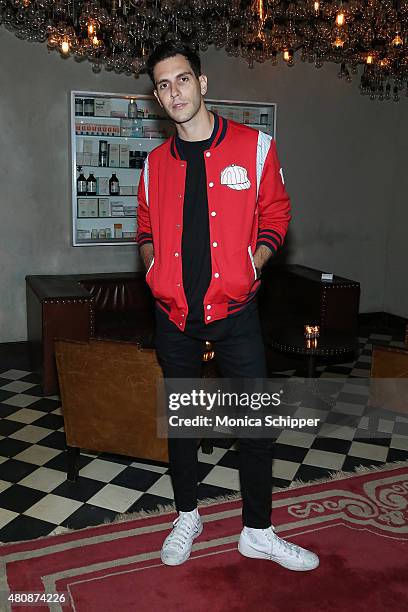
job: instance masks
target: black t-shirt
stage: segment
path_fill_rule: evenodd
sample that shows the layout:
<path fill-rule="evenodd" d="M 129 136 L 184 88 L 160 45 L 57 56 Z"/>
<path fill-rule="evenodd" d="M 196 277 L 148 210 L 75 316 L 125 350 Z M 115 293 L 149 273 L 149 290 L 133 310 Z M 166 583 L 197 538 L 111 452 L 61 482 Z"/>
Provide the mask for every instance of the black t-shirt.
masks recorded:
<path fill-rule="evenodd" d="M 183 216 L 182 255 L 183 284 L 189 310 L 185 330 L 190 331 L 204 325 L 204 311 L 203 304 L 205 295 L 211 280 L 211 262 L 206 175 L 204 153 L 211 145 L 216 132 L 216 124 L 211 137 L 202 141 L 186 141 L 176 138 L 176 145 L 182 157 L 187 163 Z"/>

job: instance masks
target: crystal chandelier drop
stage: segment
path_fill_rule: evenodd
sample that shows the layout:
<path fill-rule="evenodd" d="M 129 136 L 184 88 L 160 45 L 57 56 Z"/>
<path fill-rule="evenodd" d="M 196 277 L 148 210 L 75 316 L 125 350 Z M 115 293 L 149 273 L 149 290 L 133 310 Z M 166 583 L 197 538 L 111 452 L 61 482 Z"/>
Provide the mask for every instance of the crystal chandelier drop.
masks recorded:
<path fill-rule="evenodd" d="M 245 58 L 250 68 L 268 61 L 275 65 L 280 57 L 291 68 L 297 59 L 312 63 L 319 69 L 327 61 L 339 65 L 337 76 L 348 82 L 360 71 L 360 92 L 374 100 L 392 99 L 398 101 L 403 90 L 408 97 L 408 0 L 384 0 L 314 1 L 282 2 L 278 0 L 0 0 L 0 22 L 19 38 L 34 42 L 45 42 L 50 51 L 56 51 L 64 58 L 72 56 L 78 61 L 89 60 L 96 74 L 102 69 L 137 76 L 143 71 L 146 58 L 151 50 L 159 43 L 166 40 L 178 40 L 189 43 L 198 50 L 204 51 L 212 44 L 218 49 L 224 48 L 227 55 Z"/>

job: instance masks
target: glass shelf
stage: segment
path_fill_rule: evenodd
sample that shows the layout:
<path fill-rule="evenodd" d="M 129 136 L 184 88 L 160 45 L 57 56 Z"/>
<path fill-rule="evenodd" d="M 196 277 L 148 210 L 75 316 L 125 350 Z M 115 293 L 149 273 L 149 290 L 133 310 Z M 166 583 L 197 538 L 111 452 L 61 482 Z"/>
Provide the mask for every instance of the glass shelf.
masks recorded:
<path fill-rule="evenodd" d="M 166 117 L 125 117 L 127 116 L 121 117 L 102 116 L 88 115 L 75 115 L 75 119 L 82 119 L 87 121 L 90 119 L 113 120 L 130 120 L 153 121 L 172 121 Z"/>
<path fill-rule="evenodd" d="M 126 237 L 124 238 L 118 238 L 96 239 L 78 239 L 77 242 L 79 244 L 96 244 L 107 245 L 111 243 L 131 243 L 129 242 L 135 243 L 137 238 L 133 237 Z"/>
<path fill-rule="evenodd" d="M 127 170 L 138 170 L 142 171 L 142 168 L 127 167 L 115 166 L 103 166 L 87 164 L 83 164 L 77 163 L 76 165 L 81 167 L 84 168 L 96 168 L 106 170 L 114 169 Z"/>
<path fill-rule="evenodd" d="M 77 216 L 77 219 L 88 219 L 86 220 L 93 219 L 108 219 L 106 220 L 113 219 L 136 219 L 136 215 L 120 215 L 118 216 L 103 216 L 105 217 L 97 216 L 90 216 L 92 217 L 86 216 Z"/>
<path fill-rule="evenodd" d="M 95 195 L 76 195 L 77 199 L 82 199 L 103 198 L 109 198 L 128 197 L 137 197 L 137 194 L 127 195 L 123 194 L 97 194 Z"/>
<path fill-rule="evenodd" d="M 157 137 L 135 136 L 116 136 L 101 134 L 96 135 L 94 134 L 89 134 L 75 133 L 76 137 L 79 137 L 104 139 L 108 138 L 119 139 L 141 140 L 148 141 L 163 141 L 167 139 L 167 136 L 163 137 Z"/>

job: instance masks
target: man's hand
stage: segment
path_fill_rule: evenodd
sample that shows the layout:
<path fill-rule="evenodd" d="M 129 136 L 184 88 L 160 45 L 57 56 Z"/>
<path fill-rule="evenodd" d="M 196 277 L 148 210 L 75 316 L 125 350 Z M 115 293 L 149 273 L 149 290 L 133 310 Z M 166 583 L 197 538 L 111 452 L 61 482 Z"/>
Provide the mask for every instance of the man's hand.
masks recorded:
<path fill-rule="evenodd" d="M 140 254 L 142 258 L 145 268 L 148 269 L 151 263 L 154 256 L 153 244 L 152 243 L 148 243 L 143 245 L 140 247 Z"/>
<path fill-rule="evenodd" d="M 263 267 L 272 255 L 272 251 L 268 247 L 264 245 L 260 245 L 256 251 L 253 257 L 255 266 L 258 271 L 258 278 Z"/>

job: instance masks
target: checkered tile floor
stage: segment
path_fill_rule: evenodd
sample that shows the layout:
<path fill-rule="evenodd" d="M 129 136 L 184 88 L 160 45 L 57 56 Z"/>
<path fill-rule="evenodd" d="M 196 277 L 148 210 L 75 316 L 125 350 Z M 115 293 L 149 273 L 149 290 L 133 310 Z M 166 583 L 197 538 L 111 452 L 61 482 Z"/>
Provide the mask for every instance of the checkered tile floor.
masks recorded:
<path fill-rule="evenodd" d="M 42 397 L 38 376 L 26 369 L 16 367 L 17 360 L 13 355 L 8 362 L 14 367 L 7 368 L 5 358 L 0 359 L 0 541 L 5 542 L 33 538 L 48 534 L 58 526 L 77 528 L 98 524 L 114 518 L 118 513 L 154 509 L 160 504 L 166 504 L 174 500 L 168 465 L 106 454 L 81 453 L 79 481 L 75 484 L 66 481 L 66 459 L 64 434 L 59 397 Z M 286 487 L 294 480 L 307 481 L 328 476 L 331 471 L 344 470 L 349 471 L 360 465 L 373 465 L 408 459 L 408 420 L 398 416 L 399 428 L 396 434 L 382 439 L 362 440 L 358 431 L 345 427 L 328 428 L 327 435 L 318 437 L 306 432 L 282 431 L 275 445 L 272 479 L 274 487 Z M 210 456 L 199 451 L 199 498 L 213 498 L 239 490 L 237 451 L 233 440 L 216 440 L 214 452 Z M 363 330 L 360 340 L 359 356 L 355 362 L 318 367 L 320 377 L 348 377 L 354 393 L 345 393 L 340 411 L 344 414 L 362 414 L 361 396 L 357 393 L 359 379 L 369 376 L 372 341 L 379 341 L 397 346 L 402 344 L 402 332 L 381 334 Z M 279 375 L 293 376 L 298 373 L 296 368 Z M 27 360 L 18 361 L 27 367 Z"/>

